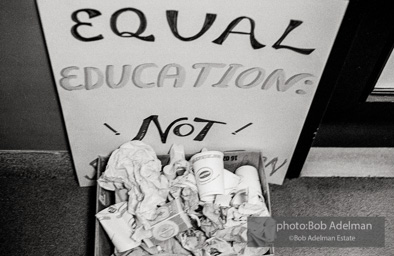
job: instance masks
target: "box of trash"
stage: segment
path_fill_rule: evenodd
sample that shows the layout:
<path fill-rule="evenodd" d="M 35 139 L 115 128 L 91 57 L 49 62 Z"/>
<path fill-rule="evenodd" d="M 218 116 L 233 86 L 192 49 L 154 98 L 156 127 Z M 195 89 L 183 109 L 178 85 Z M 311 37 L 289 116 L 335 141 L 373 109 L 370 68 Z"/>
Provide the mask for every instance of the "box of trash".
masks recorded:
<path fill-rule="evenodd" d="M 193 155 L 185 154 L 181 145 L 172 145 L 169 155 L 156 155 L 152 147 L 140 141 L 129 141 L 121 146 L 108 157 L 99 156 L 97 162 L 97 185 L 95 251 L 95 256 L 124 255 L 134 256 L 141 255 L 274 255 L 273 246 L 261 247 L 248 247 L 247 242 L 247 219 L 251 216 L 267 217 L 271 215 L 269 188 L 264 169 L 262 152 L 258 151 L 216 151 L 204 150 Z"/>

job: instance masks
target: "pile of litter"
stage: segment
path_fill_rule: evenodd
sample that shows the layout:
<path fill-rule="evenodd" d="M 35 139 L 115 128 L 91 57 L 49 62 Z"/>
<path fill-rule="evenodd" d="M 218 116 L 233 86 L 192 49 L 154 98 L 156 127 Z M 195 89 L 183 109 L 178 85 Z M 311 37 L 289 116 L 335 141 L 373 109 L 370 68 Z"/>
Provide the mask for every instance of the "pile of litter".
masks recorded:
<path fill-rule="evenodd" d="M 223 152 L 205 150 L 193 156 L 190 160 L 186 160 L 183 145 L 173 145 L 170 151 L 170 163 L 163 166 L 152 147 L 140 141 L 129 141 L 121 146 L 111 154 L 105 170 L 98 180 L 98 185 L 107 190 L 114 191 L 116 203 L 96 214 L 98 220 L 110 238 L 115 247 L 114 255 L 131 256 L 158 255 L 191 255 L 195 256 L 238 255 L 248 256 L 265 254 L 270 247 L 247 247 L 247 220 L 249 216 L 266 217 L 270 216 L 262 192 L 257 169 L 249 165 L 239 166 L 234 173 L 223 168 Z"/>

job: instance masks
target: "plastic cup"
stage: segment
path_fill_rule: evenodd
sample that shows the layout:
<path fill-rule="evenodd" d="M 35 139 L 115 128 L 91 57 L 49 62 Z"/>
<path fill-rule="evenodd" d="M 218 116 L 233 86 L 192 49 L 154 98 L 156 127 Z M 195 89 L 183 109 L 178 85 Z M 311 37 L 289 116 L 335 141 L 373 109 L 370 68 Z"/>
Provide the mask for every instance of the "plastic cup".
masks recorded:
<path fill-rule="evenodd" d="M 191 161 L 198 189 L 199 194 L 201 201 L 209 202 L 213 202 L 216 194 L 224 194 L 224 173 L 223 153 L 218 151 L 204 151 L 193 156 L 190 161 Z"/>

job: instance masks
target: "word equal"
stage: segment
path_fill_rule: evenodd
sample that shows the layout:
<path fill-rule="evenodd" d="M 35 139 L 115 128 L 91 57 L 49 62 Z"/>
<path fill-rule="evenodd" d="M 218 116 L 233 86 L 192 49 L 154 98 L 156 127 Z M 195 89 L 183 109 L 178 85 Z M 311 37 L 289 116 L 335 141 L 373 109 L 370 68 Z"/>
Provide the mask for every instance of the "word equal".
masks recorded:
<path fill-rule="evenodd" d="M 111 30 L 116 36 L 124 38 L 135 38 L 147 42 L 155 42 L 155 34 L 146 35 L 142 35 L 148 27 L 148 21 L 143 11 L 131 7 L 119 9 L 112 14 L 109 21 Z M 256 25 L 254 19 L 246 16 L 241 16 L 232 20 L 220 35 L 211 42 L 221 46 L 230 34 L 239 34 L 249 36 L 250 43 L 253 49 L 260 49 L 266 46 L 257 40 L 254 32 Z M 79 32 L 80 27 L 87 29 L 95 27 L 94 23 L 90 22 L 91 19 L 95 19 L 103 14 L 98 10 L 89 8 L 75 10 L 71 15 L 71 19 L 75 22 L 71 29 L 71 33 L 74 38 L 83 42 L 90 42 L 105 39 L 101 33 L 94 36 L 87 37 Z M 178 10 L 166 10 L 166 16 L 168 25 L 174 37 L 184 42 L 189 42 L 198 39 L 208 31 L 214 23 L 217 17 L 217 14 L 210 13 L 206 14 L 203 25 L 199 32 L 193 36 L 187 37 L 180 35 L 178 28 Z M 312 53 L 315 49 L 311 48 L 310 49 L 300 48 L 281 44 L 284 40 L 293 30 L 301 25 L 303 21 L 291 19 L 287 27 L 281 36 L 271 47 L 277 50 L 280 49 L 287 49 L 301 54 L 308 55 Z M 125 15 L 131 15 L 129 14 L 138 16 L 139 25 L 137 31 L 120 31 L 118 27 L 118 19 Z M 234 29 L 243 21 L 250 23 L 250 31 L 238 31 Z M 80 20 L 80 14 L 88 14 L 88 19 Z"/>

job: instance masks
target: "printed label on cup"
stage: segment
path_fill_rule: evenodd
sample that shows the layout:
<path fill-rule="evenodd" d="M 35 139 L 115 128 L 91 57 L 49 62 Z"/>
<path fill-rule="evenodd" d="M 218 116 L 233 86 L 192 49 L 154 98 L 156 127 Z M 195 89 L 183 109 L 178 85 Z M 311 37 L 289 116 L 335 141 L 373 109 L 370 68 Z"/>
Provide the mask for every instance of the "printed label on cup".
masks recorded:
<path fill-rule="evenodd" d="M 218 151 L 206 151 L 197 154 L 193 156 L 191 160 L 197 184 L 200 197 L 202 201 L 213 201 L 214 195 L 219 194 L 224 194 L 224 173 L 223 153 Z"/>
<path fill-rule="evenodd" d="M 196 176 L 200 184 L 204 184 L 211 181 L 213 174 L 213 170 L 211 168 L 207 167 L 204 167 L 202 168 L 196 172 Z M 219 175 L 218 173 L 217 176 Z"/>

